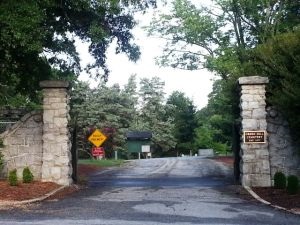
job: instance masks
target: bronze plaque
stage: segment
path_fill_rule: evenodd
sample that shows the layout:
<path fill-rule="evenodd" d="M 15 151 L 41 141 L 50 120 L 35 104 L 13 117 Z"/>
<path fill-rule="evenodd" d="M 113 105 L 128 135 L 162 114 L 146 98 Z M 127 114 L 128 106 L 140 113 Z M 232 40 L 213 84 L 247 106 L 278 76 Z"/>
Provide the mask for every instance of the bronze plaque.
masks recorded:
<path fill-rule="evenodd" d="M 255 143 L 266 143 L 266 134 L 265 136 L 266 132 L 264 131 L 244 131 L 244 143 L 250 143 L 248 144 Z"/>

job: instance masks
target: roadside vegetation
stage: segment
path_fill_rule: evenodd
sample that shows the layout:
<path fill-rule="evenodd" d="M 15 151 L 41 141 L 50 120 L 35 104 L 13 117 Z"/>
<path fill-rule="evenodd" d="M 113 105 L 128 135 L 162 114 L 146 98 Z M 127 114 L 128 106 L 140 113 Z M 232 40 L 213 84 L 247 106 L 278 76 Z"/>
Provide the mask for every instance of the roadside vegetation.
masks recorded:
<path fill-rule="evenodd" d="M 105 81 L 109 78 L 109 69 L 106 63 L 106 50 L 114 40 L 117 44 L 116 52 L 126 54 L 130 60 L 137 61 L 141 53 L 139 48 L 134 42 L 132 31 L 136 24 L 133 15 L 161 3 L 155 0 L 135 1 L 92 1 L 35 1 L 1 1 L 0 6 L 0 107 L 37 107 L 41 101 L 41 95 L 39 91 L 39 81 L 53 79 L 69 80 L 72 84 L 71 103 L 72 128 L 77 128 L 78 134 L 77 146 L 81 157 L 90 158 L 91 144 L 86 140 L 94 129 L 98 128 L 109 137 L 104 146 L 107 158 L 112 158 L 116 150 L 123 159 L 128 158 L 124 135 L 128 130 L 147 130 L 153 133 L 152 148 L 154 156 L 175 156 L 181 154 L 197 153 L 197 148 L 212 148 L 221 155 L 231 151 L 233 128 L 239 117 L 239 97 L 236 81 L 239 77 L 254 75 L 267 76 L 270 80 L 267 96 L 268 104 L 277 107 L 289 121 L 296 142 L 300 133 L 300 117 L 299 113 L 300 83 L 299 53 L 300 43 L 300 1 L 288 0 L 245 1 L 241 0 L 212 0 L 210 4 L 203 5 L 196 1 L 184 0 L 173 0 L 165 1 L 170 11 L 156 15 L 149 27 L 145 28 L 149 35 L 161 38 L 166 41 L 164 52 L 157 59 L 158 64 L 186 70 L 200 70 L 204 67 L 217 75 L 206 107 L 197 110 L 192 100 L 177 90 L 169 96 L 164 95 L 164 83 L 157 77 L 151 79 L 145 78 L 137 80 L 134 74 L 123 88 L 118 83 L 108 87 Z M 75 44 L 75 38 L 88 43 L 90 52 L 95 62 L 81 69 L 79 56 Z M 103 81 L 97 88 L 90 88 L 89 84 L 78 80 L 78 76 L 82 70 L 87 71 L 90 76 Z"/>
<path fill-rule="evenodd" d="M 123 160 L 116 160 L 108 159 L 104 160 L 88 159 L 80 159 L 78 162 L 79 165 L 93 165 L 101 167 L 109 167 L 120 166 L 124 164 L 126 162 Z"/>

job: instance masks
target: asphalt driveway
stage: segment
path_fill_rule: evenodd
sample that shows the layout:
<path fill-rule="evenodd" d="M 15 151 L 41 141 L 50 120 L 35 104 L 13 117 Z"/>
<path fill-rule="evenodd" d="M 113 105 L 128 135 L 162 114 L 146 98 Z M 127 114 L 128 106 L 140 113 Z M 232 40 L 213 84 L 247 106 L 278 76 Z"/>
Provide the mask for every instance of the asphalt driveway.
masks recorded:
<path fill-rule="evenodd" d="M 221 224 L 251 224 L 255 225 L 264 224 L 291 225 L 300 223 L 300 217 L 261 204 L 255 201 L 249 201 L 242 198 L 235 192 L 237 187 L 233 183 L 232 169 L 219 162 L 199 157 L 184 157 L 180 158 L 148 159 L 131 161 L 125 167 L 105 170 L 90 177 L 89 188 L 83 190 L 71 197 L 57 201 L 47 201 L 18 208 L 4 209 L 0 210 L 0 224 L 39 224 L 43 225 L 47 224 L 89 224 L 112 225 L 153 225 L 176 224 L 180 225 L 195 224 L 208 224 L 212 225 Z"/>

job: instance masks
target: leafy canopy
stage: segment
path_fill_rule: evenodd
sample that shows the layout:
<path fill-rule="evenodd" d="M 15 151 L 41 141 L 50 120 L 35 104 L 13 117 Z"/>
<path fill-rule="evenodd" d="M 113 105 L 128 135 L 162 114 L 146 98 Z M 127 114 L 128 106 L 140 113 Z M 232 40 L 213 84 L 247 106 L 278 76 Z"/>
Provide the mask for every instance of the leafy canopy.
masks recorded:
<path fill-rule="evenodd" d="M 214 0 L 209 4 L 200 4 L 195 1 L 183 0 L 172 0 L 170 13 L 161 14 L 155 18 L 148 29 L 149 35 L 155 35 L 165 40 L 166 44 L 162 55 L 156 59 L 159 65 L 192 70 L 206 68 L 221 77 L 222 81 L 215 81 L 214 89 L 210 96 L 208 106 L 200 112 L 199 120 L 200 128 L 196 131 L 200 145 L 211 145 L 216 142 L 223 144 L 230 145 L 229 137 L 231 136 L 230 126 L 235 123 L 234 119 L 239 117 L 238 103 L 239 99 L 236 90 L 236 79 L 241 76 L 255 75 L 268 76 L 271 84 L 269 89 L 268 98 L 269 103 L 279 107 L 290 121 L 295 133 L 299 135 L 299 94 L 299 42 L 300 2 L 292 0 Z"/>
<path fill-rule="evenodd" d="M 135 61 L 139 58 L 140 54 L 139 47 L 132 41 L 134 40 L 131 30 L 136 24 L 133 18 L 133 13 L 137 10 L 145 10 L 147 7 L 156 5 L 154 0 L 137 1 L 117 0 L 98 0 L 94 1 L 78 0 L 42 0 L 38 1 L 32 0 L 26 0 L 14 1 L 4 0 L 0 2 L 0 83 L 2 96 L 11 97 L 19 93 L 23 95 L 29 100 L 36 100 L 39 81 L 47 79 L 69 79 L 73 80 L 82 70 L 78 53 L 76 50 L 75 39 L 77 38 L 89 44 L 89 51 L 96 61 L 85 68 L 89 73 L 93 70 L 96 75 L 107 79 L 109 72 L 106 63 L 106 50 L 112 41 L 116 40 L 117 45 L 116 50 L 117 54 L 123 52 L 128 56 L 130 60 Z M 4 97 L 0 102 L 8 102 Z"/>

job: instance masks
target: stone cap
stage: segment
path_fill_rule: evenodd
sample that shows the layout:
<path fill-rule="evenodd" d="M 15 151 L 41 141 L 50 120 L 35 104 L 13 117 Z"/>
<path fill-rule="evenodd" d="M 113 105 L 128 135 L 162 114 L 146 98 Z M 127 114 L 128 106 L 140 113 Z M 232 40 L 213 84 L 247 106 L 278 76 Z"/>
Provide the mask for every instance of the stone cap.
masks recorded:
<path fill-rule="evenodd" d="M 41 81 L 39 84 L 41 88 L 67 88 L 69 87 L 69 83 L 68 81 L 56 80 L 44 80 L 46 81 Z"/>
<path fill-rule="evenodd" d="M 256 76 L 250 76 L 246 77 L 241 77 L 238 79 L 238 83 L 241 85 L 251 85 L 264 84 L 268 84 L 269 82 L 269 81 L 268 77 Z"/>

